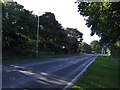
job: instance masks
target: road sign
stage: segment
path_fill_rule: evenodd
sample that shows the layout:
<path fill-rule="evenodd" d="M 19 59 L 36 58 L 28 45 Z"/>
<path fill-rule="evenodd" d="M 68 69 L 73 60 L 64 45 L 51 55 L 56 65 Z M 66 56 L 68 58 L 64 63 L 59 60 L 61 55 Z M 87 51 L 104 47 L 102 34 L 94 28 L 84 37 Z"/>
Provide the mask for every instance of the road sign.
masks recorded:
<path fill-rule="evenodd" d="M 36 40 L 36 42 L 40 42 L 40 40 Z"/>

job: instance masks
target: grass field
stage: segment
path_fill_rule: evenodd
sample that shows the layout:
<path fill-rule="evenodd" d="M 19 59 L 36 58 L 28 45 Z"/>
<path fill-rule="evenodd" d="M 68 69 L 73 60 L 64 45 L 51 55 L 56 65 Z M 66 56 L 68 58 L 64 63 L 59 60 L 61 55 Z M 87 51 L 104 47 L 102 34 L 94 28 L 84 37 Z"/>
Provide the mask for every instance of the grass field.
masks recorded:
<path fill-rule="evenodd" d="M 107 58 L 105 55 L 103 58 L 100 56 L 98 56 L 98 57 L 93 63 L 81 77 L 76 81 L 72 87 L 72 88 L 76 88 L 81 90 L 93 88 L 118 88 L 118 67 L 112 62 L 110 58 Z"/>
<path fill-rule="evenodd" d="M 113 57 L 114 59 L 120 63 L 120 58 L 116 57 Z"/>

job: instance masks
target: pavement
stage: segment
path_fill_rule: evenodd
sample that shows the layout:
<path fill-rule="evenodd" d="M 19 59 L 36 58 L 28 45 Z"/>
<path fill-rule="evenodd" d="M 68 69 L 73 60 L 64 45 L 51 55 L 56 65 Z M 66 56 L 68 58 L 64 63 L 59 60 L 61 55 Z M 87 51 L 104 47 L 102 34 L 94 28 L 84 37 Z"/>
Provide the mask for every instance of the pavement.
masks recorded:
<path fill-rule="evenodd" d="M 3 63 L 2 68 L 2 88 L 68 88 L 72 86 L 72 85 L 77 79 L 89 66 L 95 60 L 98 55 L 99 54 L 83 54 L 81 55 L 71 56 L 58 58 L 54 58 L 38 60 L 34 60 L 20 61 L 8 63 Z"/>

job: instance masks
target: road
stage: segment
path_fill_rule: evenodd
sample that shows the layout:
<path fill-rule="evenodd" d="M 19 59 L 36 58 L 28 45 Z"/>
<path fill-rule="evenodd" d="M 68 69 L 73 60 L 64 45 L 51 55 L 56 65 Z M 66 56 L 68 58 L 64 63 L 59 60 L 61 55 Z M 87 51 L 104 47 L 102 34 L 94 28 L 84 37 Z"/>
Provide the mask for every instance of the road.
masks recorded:
<path fill-rule="evenodd" d="M 4 63 L 2 69 L 3 70 L 2 77 L 3 80 L 2 81 L 3 88 L 67 88 L 71 86 L 73 82 L 77 79 L 77 77 L 83 73 L 86 69 L 95 59 L 98 55 L 99 54 L 81 54 L 83 55 L 70 56 L 68 57 L 54 58 L 39 60 L 31 60 L 18 62 L 8 63 Z"/>

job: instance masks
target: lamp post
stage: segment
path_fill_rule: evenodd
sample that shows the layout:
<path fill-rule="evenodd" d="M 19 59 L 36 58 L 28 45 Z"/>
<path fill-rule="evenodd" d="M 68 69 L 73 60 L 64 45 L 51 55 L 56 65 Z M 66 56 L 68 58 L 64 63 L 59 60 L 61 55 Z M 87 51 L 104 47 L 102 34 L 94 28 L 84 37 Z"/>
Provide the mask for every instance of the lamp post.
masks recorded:
<path fill-rule="evenodd" d="M 37 41 L 36 46 L 36 57 L 38 57 L 38 49 L 39 37 L 39 15 L 40 11 L 38 14 L 38 19 L 37 32 L 37 39 L 36 43 Z"/>

